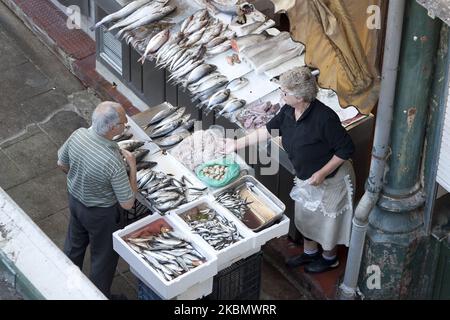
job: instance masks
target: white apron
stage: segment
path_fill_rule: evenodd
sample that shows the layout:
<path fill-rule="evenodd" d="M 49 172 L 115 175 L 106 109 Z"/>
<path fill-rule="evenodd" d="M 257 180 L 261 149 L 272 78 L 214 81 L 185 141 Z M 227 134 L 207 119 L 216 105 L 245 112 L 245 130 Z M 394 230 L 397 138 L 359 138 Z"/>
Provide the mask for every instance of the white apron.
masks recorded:
<path fill-rule="evenodd" d="M 332 250 L 337 244 L 349 245 L 353 213 L 353 208 L 355 177 L 353 167 L 350 161 L 346 161 L 341 166 L 334 177 L 327 179 L 319 186 L 310 186 L 307 180 L 301 180 L 295 177 L 295 185 L 290 194 L 291 198 L 296 201 L 295 208 L 295 216 L 294 221 L 297 228 L 302 235 L 319 243 L 325 251 Z"/>

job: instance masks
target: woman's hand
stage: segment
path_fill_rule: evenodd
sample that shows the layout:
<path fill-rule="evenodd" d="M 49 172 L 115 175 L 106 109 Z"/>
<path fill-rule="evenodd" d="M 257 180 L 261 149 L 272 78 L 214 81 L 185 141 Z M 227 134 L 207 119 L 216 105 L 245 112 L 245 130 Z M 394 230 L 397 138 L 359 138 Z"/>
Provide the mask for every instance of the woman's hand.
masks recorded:
<path fill-rule="evenodd" d="M 236 142 L 234 139 L 230 139 L 228 138 L 223 140 L 223 143 L 219 151 L 221 153 L 226 155 L 232 153 L 236 151 Z"/>
<path fill-rule="evenodd" d="M 309 184 L 314 186 L 318 186 L 322 184 L 326 177 L 326 175 L 320 170 L 319 170 L 312 175 L 309 180 Z"/>

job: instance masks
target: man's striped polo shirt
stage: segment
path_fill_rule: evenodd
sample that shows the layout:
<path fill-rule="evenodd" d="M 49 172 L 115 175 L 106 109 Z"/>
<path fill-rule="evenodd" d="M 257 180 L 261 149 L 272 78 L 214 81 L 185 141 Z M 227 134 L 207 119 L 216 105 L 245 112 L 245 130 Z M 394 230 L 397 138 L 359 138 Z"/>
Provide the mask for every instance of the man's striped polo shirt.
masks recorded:
<path fill-rule="evenodd" d="M 133 193 L 122 157 L 117 143 L 109 140 L 99 135 L 90 127 L 89 129 L 81 128 L 75 131 L 58 151 L 58 161 L 70 167 L 67 177 L 67 184 L 69 193 L 87 207 L 110 207 L 114 205 L 118 202 L 123 203 L 128 201 L 134 197 Z"/>

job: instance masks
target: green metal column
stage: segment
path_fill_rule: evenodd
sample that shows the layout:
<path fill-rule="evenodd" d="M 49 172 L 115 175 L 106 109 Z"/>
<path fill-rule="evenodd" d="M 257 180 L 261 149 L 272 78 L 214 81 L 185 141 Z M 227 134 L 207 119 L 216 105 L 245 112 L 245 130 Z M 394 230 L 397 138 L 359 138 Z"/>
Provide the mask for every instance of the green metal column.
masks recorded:
<path fill-rule="evenodd" d="M 433 80 L 434 68 L 439 40 L 440 22 L 429 17 L 426 10 L 414 1 L 407 1 L 397 83 L 393 122 L 391 132 L 391 154 L 388 164 L 388 171 L 380 200 L 370 216 L 368 233 L 364 252 L 359 284 L 360 289 L 367 299 L 401 299 L 424 296 L 420 288 L 412 288 L 417 285 L 413 279 L 422 275 L 426 267 L 425 260 L 433 253 L 423 232 L 423 206 L 425 198 L 421 188 L 420 175 L 431 86 Z M 377 270 L 381 271 L 380 288 L 376 285 Z"/>

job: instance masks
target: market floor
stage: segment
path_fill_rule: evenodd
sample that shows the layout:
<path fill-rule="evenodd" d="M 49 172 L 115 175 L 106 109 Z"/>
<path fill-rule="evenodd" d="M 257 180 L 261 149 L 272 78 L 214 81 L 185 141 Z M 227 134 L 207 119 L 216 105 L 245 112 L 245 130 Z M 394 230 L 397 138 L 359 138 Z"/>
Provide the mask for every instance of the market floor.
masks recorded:
<path fill-rule="evenodd" d="M 82 85 L 22 23 L 0 1 L 0 185 L 53 241 L 59 248 L 63 246 L 70 214 L 68 208 L 65 175 L 56 167 L 56 154 L 59 147 L 73 131 L 80 127 L 88 127 L 92 111 L 99 102 L 94 93 L 85 89 Z M 303 295 L 297 290 L 274 268 L 263 259 L 262 270 L 261 299 L 273 300 L 284 299 L 304 299 Z M 137 299 L 137 280 L 129 270 L 128 265 L 120 259 L 111 292 L 124 294 L 130 299 Z M 86 256 L 84 272 L 89 274 L 89 255 Z"/>

